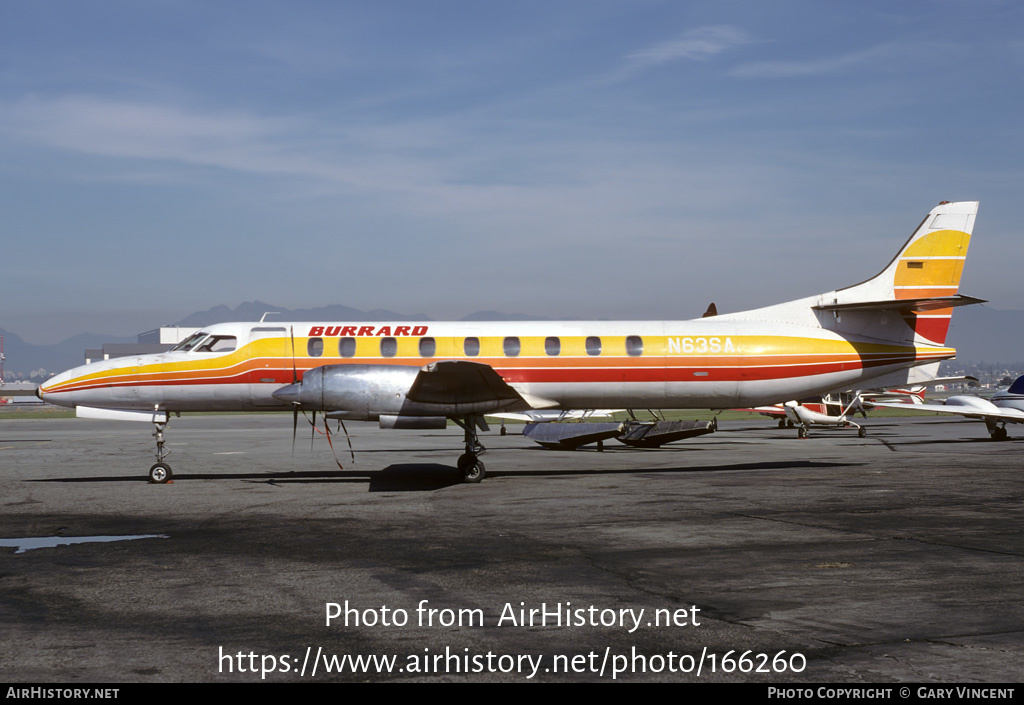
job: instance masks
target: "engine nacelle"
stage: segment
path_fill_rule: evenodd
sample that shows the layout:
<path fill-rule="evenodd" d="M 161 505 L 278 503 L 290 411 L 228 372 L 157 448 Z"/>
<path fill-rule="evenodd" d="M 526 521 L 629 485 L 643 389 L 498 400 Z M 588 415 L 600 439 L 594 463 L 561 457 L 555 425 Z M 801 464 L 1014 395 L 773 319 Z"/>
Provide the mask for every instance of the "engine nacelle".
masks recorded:
<path fill-rule="evenodd" d="M 440 418 L 458 418 L 524 406 L 524 401 L 488 367 L 464 362 L 454 362 L 440 369 L 433 363 L 425 367 L 397 365 L 327 365 L 306 371 L 301 382 L 278 389 L 272 394 L 278 401 L 300 405 L 305 410 L 327 412 L 330 418 L 358 420 L 376 420 L 385 416 L 397 417 L 392 423 L 409 427 L 411 417 L 432 417 L 429 428 L 440 428 Z M 420 374 L 429 375 L 426 381 L 417 378 Z M 416 400 L 408 398 L 413 393 Z"/>
<path fill-rule="evenodd" d="M 304 373 L 301 383 L 283 388 L 274 393 L 275 398 L 299 403 L 306 410 L 345 412 L 338 415 L 348 419 L 367 420 L 376 419 L 381 413 L 398 415 L 406 401 L 406 396 L 419 371 L 419 367 L 394 365 L 353 365 L 331 365 L 314 368 Z"/>

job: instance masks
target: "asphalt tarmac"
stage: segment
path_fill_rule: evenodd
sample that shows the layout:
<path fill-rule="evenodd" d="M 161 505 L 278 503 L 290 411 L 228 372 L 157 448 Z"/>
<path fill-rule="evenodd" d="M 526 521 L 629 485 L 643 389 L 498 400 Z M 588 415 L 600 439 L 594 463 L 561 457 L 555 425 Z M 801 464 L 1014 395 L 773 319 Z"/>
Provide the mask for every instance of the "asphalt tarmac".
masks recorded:
<path fill-rule="evenodd" d="M 150 426 L 73 419 L 23 420 L 4 414 L 0 429 L 0 682 L 604 681 L 885 683 L 1020 681 L 1024 675 L 1024 534 L 1021 441 L 991 442 L 981 423 L 947 419 L 869 419 L 866 439 L 846 430 L 815 430 L 806 441 L 764 419 L 723 422 L 718 433 L 647 451 L 607 442 L 604 450 L 548 451 L 517 434 L 484 433 L 488 479 L 477 485 L 460 483 L 455 467 L 462 431 L 381 431 L 371 424 L 348 424 L 357 460 L 352 463 L 343 436 L 333 439 L 343 470 L 337 467 L 325 439 L 301 428 L 293 457 L 288 415 L 189 416 L 171 421 L 167 436 L 174 483 L 149 485 L 144 474 L 153 461 Z"/>

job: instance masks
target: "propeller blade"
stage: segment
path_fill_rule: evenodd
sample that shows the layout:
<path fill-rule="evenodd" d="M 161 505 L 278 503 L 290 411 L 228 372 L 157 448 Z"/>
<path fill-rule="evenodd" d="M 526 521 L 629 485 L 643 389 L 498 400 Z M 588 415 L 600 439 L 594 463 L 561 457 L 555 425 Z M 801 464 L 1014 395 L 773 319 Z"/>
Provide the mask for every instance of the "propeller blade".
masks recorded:
<path fill-rule="evenodd" d="M 293 402 L 293 427 L 292 450 L 292 456 L 294 457 L 295 446 L 296 442 L 297 430 L 297 420 L 299 412 L 299 404 Z"/>
<path fill-rule="evenodd" d="M 343 421 L 340 418 L 338 419 L 340 427 L 344 430 L 345 435 L 350 451 L 351 457 L 353 462 L 355 462 L 353 446 L 349 435 Z"/>

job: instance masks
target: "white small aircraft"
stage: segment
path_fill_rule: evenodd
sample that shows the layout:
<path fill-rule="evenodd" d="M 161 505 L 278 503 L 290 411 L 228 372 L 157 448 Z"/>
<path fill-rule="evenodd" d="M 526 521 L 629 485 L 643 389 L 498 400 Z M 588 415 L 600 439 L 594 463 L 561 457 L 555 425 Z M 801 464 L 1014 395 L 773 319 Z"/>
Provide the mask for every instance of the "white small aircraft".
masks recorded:
<path fill-rule="evenodd" d="M 169 352 L 99 361 L 58 374 L 39 387 L 42 400 L 75 408 L 80 416 L 145 420 L 156 425 L 157 463 L 149 470 L 152 482 L 165 482 L 171 475 L 162 434 L 170 414 L 195 411 L 255 411 L 288 409 L 321 412 L 331 418 L 378 421 L 382 428 L 442 428 L 452 419 L 464 429 L 464 452 L 456 464 L 467 482 L 479 482 L 485 473 L 477 429 L 487 430 L 486 414 L 521 411 L 612 408 L 641 409 L 725 409 L 779 403 L 833 390 L 906 385 L 909 369 L 956 356 L 944 343 L 953 307 L 980 301 L 957 293 L 976 217 L 978 202 L 943 202 L 931 210 L 889 264 L 877 275 L 856 285 L 750 311 L 676 321 L 376 322 L 227 323 L 208 326 Z"/>
<path fill-rule="evenodd" d="M 922 404 L 913 407 L 918 410 L 960 415 L 968 418 L 984 420 L 992 440 L 1009 440 L 1006 423 L 1024 423 L 1024 376 L 1020 376 L 1009 388 L 997 392 L 987 399 L 971 395 L 958 395 L 948 397 L 943 404 Z M 875 406 L 895 407 L 895 404 L 875 402 Z"/>

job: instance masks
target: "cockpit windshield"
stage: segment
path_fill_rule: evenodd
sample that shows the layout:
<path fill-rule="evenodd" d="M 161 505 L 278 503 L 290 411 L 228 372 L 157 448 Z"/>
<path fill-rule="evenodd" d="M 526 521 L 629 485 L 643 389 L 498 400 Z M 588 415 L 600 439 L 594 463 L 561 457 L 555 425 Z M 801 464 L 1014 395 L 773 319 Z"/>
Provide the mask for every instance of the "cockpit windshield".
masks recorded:
<path fill-rule="evenodd" d="M 203 341 L 193 350 L 196 352 L 226 352 L 235 350 L 237 346 L 237 340 L 235 336 L 219 335 L 211 335 Z"/>
<path fill-rule="evenodd" d="M 208 336 L 208 332 L 197 332 L 175 346 L 171 351 L 190 351 L 201 341 Z"/>

